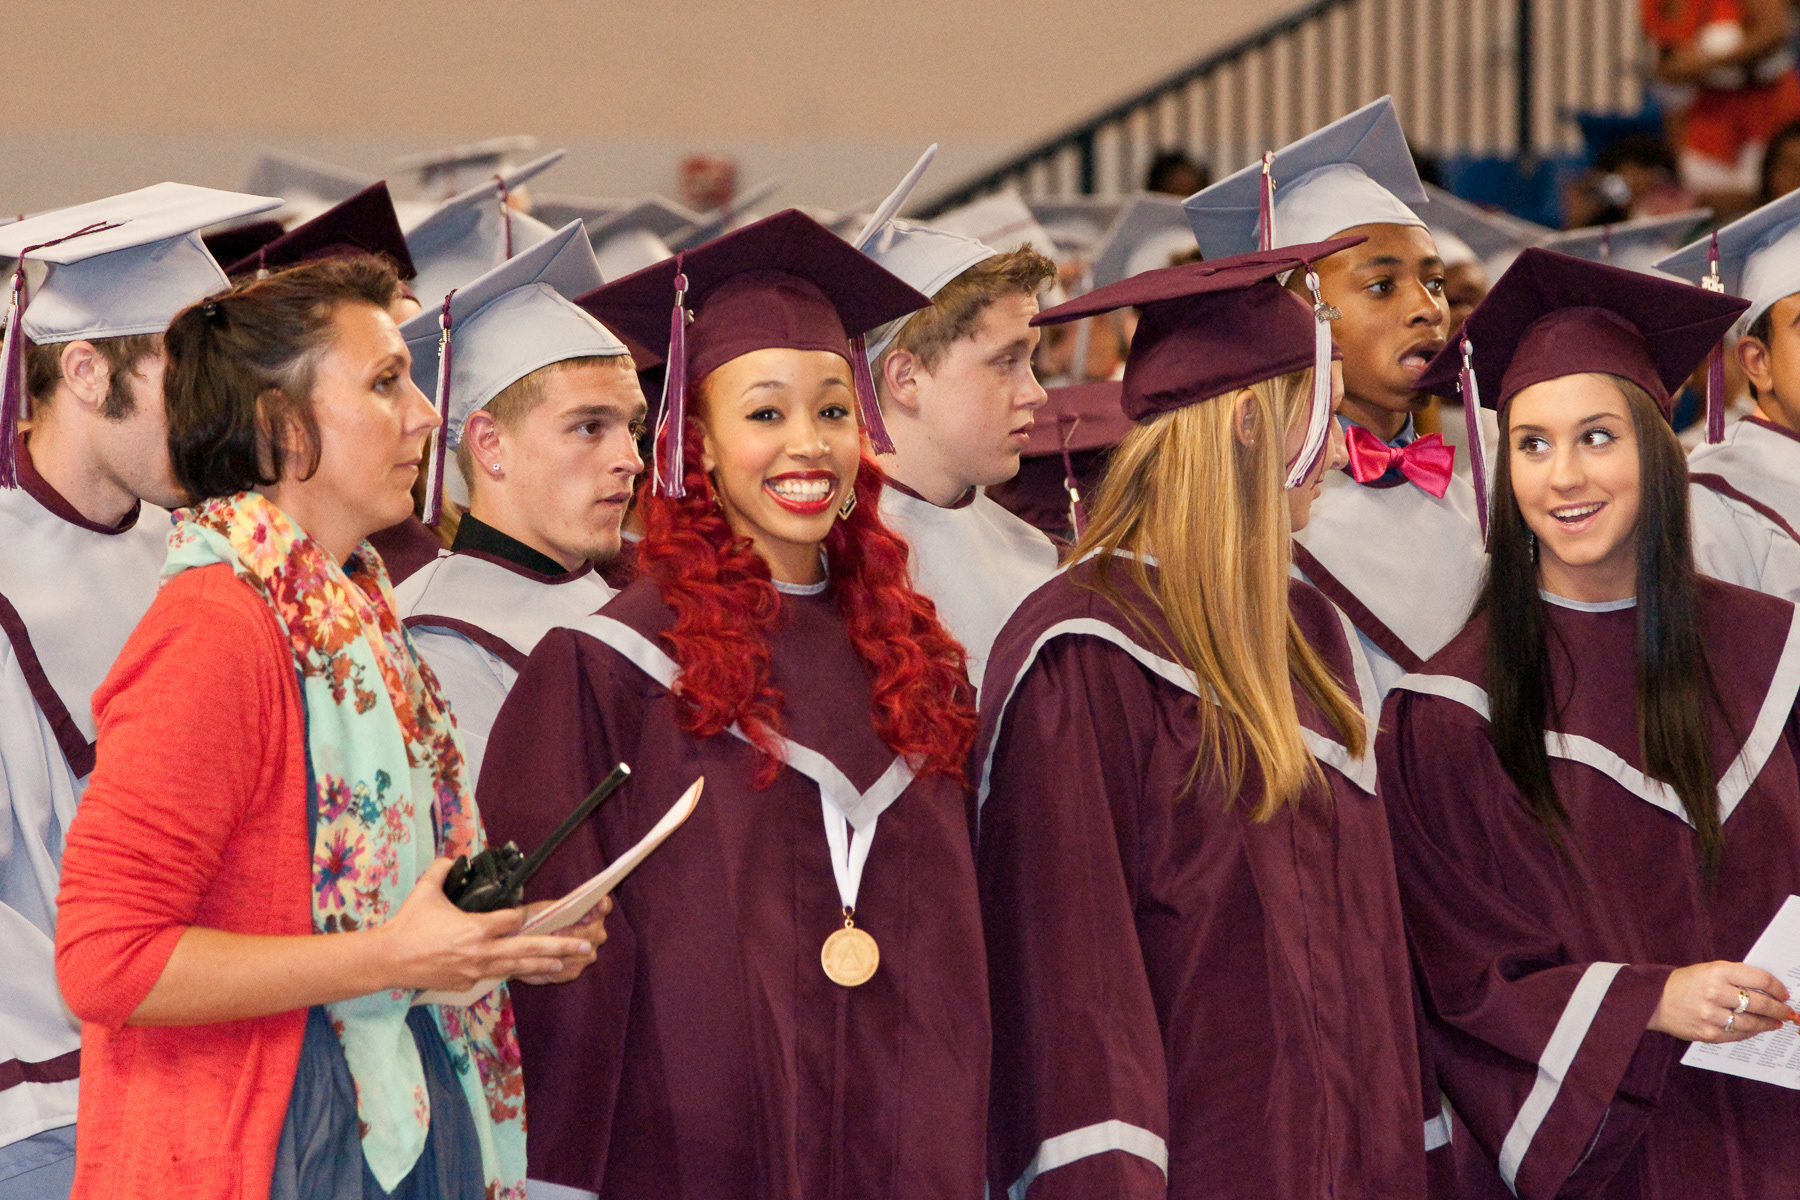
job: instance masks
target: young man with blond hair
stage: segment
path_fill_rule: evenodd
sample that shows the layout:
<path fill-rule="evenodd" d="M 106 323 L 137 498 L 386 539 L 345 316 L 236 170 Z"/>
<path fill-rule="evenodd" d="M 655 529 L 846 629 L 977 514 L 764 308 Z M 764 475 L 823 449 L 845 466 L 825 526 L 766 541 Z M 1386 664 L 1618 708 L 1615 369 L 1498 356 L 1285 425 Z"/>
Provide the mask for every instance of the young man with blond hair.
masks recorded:
<path fill-rule="evenodd" d="M 1014 478 L 1045 394 L 1031 366 L 1040 333 L 1028 323 L 1040 311 L 1036 295 L 1056 278 L 1056 264 L 1029 245 L 1001 254 L 974 239 L 893 219 L 863 247 L 868 256 L 933 299 L 934 304 L 869 335 L 869 355 L 882 413 L 896 452 L 880 459 L 888 481 L 881 500 L 881 517 L 910 544 L 913 585 L 936 603 L 940 619 L 968 651 L 970 678 L 979 688 L 990 646 L 1016 605 L 1056 570 L 1059 552 L 1049 538 L 987 497 L 982 489 Z"/>

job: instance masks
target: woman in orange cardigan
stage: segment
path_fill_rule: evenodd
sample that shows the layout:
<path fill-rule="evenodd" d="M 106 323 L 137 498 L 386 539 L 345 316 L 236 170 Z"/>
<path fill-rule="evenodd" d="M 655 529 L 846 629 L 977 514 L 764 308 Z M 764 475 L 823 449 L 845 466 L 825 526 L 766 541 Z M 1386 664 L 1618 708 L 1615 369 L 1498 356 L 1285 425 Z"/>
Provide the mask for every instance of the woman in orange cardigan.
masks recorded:
<path fill-rule="evenodd" d="M 442 895 L 449 858 L 481 849 L 482 834 L 454 725 L 428 668 L 416 659 L 396 618 L 385 568 L 363 539 L 402 518 L 436 413 L 410 380 L 406 347 L 386 309 L 397 283 L 387 264 L 367 257 L 321 261 L 255 281 L 180 314 L 167 332 L 169 444 L 177 477 L 196 502 L 177 512 L 162 591 L 94 698 L 99 758 L 64 852 L 57 944 L 58 981 L 85 1027 L 75 1197 L 523 1199 L 523 1094 L 506 988 L 466 1006 L 416 1003 L 420 989 L 465 989 L 484 979 L 566 980 L 591 962 L 599 920 L 559 937 L 515 937 L 522 913 L 463 914 Z"/>

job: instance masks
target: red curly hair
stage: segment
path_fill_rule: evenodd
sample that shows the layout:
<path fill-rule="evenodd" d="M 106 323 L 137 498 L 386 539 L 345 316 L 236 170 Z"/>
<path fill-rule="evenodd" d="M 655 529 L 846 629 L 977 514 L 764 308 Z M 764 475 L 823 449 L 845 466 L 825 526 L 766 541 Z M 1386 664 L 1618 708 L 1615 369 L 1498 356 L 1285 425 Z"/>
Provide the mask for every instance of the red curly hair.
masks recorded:
<path fill-rule="evenodd" d="M 768 566 L 749 539 L 735 534 L 716 503 L 711 478 L 701 465 L 702 433 L 689 415 L 684 440 L 684 498 L 657 497 L 647 477 L 637 500 L 646 531 L 638 550 L 639 569 L 654 580 L 677 620 L 664 635 L 682 672 L 675 686 L 681 728 L 698 737 L 712 736 L 737 723 L 760 753 L 755 786 L 769 786 L 782 769 L 781 715 L 786 700 L 773 685 L 767 632 L 779 616 L 780 600 Z M 846 622 L 852 646 L 873 677 L 871 714 L 876 734 L 897 754 L 907 757 L 920 777 L 939 773 L 962 782 L 976 727 L 973 689 L 967 677 L 965 650 L 940 625 L 933 602 L 913 590 L 907 572 L 909 547 L 880 521 L 877 502 L 883 485 L 880 469 L 865 454 L 853 485 L 858 502 L 850 517 L 837 519 L 825 542 L 831 591 Z"/>

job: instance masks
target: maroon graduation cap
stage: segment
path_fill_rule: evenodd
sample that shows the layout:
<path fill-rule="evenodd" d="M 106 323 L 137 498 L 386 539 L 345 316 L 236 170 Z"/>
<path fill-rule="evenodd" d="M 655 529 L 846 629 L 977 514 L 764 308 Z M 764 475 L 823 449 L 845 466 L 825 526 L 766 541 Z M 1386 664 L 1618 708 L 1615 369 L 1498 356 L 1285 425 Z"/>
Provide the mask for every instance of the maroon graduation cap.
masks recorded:
<path fill-rule="evenodd" d="M 219 264 L 233 264 L 283 236 L 285 229 L 281 222 L 274 220 L 260 220 L 201 235 L 203 243 Z"/>
<path fill-rule="evenodd" d="M 412 279 L 416 273 L 386 183 L 378 182 L 315 217 L 263 245 L 251 247 L 240 257 L 224 269 L 233 278 L 265 269 L 271 270 L 313 260 L 365 252 L 388 259 L 396 268 L 402 280 Z"/>
<path fill-rule="evenodd" d="M 1537 248 L 1525 249 L 1464 322 L 1459 337 L 1436 355 L 1419 379 L 1419 389 L 1463 402 L 1479 510 L 1484 531 L 1487 524 L 1487 465 L 1476 413 L 1481 406 L 1501 411 L 1515 394 L 1534 384 L 1579 373 L 1604 373 L 1631 380 L 1656 399 L 1666 419 L 1671 415 L 1672 397 L 1751 302 L 1681 282 Z"/>
<path fill-rule="evenodd" d="M 1314 396 L 1306 440 L 1288 471 L 1287 486 L 1293 487 L 1310 474 L 1327 445 L 1331 418 L 1329 364 L 1334 355 L 1329 324 L 1338 314 L 1320 301 L 1311 264 L 1367 239 L 1348 237 L 1152 270 L 1095 290 L 1037 315 L 1033 325 L 1058 324 L 1127 307 L 1138 307 L 1141 313 L 1124 372 L 1120 401 L 1126 416 L 1138 421 L 1309 367 L 1315 368 Z M 1278 282 L 1278 277 L 1297 269 L 1305 270 L 1316 301 L 1312 309 Z"/>
<path fill-rule="evenodd" d="M 1037 410 L 1022 457 L 1028 460 L 1060 454 L 1063 471 L 1061 486 L 1066 495 L 1069 526 L 1078 538 L 1085 530 L 1087 517 L 1074 455 L 1115 446 L 1133 429 L 1133 422 L 1122 412 L 1123 383 L 1108 380 L 1048 388 L 1046 403 Z"/>
<path fill-rule="evenodd" d="M 1152 270 L 1090 292 L 1036 315 L 1033 325 L 1058 324 L 1127 307 L 1142 310 L 1124 373 L 1120 402 L 1126 415 L 1137 421 L 1314 365 L 1316 320 L 1305 303 L 1277 282 L 1277 278 L 1367 239 L 1352 237 Z"/>
<path fill-rule="evenodd" d="M 576 302 L 636 350 L 642 348 L 667 361 L 662 415 L 658 421 L 655 485 L 660 495 L 682 496 L 682 445 L 687 380 L 701 379 L 722 364 L 756 350 L 774 348 L 826 351 L 843 356 L 851 365 L 864 426 L 877 453 L 894 451 L 879 412 L 863 339 L 870 330 L 929 305 L 931 301 L 825 227 L 797 210 L 786 210 L 596 289 Z"/>

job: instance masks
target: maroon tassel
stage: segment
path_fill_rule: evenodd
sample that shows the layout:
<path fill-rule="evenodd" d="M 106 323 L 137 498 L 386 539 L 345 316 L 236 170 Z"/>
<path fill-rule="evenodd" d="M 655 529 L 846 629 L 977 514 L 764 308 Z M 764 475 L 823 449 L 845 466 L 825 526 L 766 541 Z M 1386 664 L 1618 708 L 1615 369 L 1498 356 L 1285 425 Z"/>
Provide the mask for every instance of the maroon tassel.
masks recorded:
<path fill-rule="evenodd" d="M 1475 493 L 1477 512 L 1484 548 L 1488 545 L 1489 514 L 1488 473 L 1487 452 L 1479 417 L 1481 405 L 1476 377 L 1472 367 L 1472 345 L 1465 335 L 1461 341 L 1462 367 L 1459 377 L 1459 390 L 1465 410 L 1465 432 L 1471 465 L 1472 483 Z"/>
<path fill-rule="evenodd" d="M 1275 237 L 1273 206 L 1274 182 L 1272 176 L 1273 152 L 1264 152 L 1259 197 L 1258 222 L 1259 251 L 1268 251 L 1274 249 Z"/>
<path fill-rule="evenodd" d="M 24 418 L 25 388 L 24 345 L 26 336 L 21 325 L 28 302 L 26 259 L 32 253 L 84 235 L 117 227 L 122 222 L 96 222 L 61 237 L 23 248 L 20 252 L 10 291 L 10 301 L 3 338 L 0 342 L 0 489 L 15 489 L 18 485 L 17 445 L 19 440 L 18 428 Z"/>
<path fill-rule="evenodd" d="M 11 302 L 6 321 L 4 340 L 0 344 L 0 489 L 15 489 L 18 485 L 17 445 L 19 425 L 23 416 L 24 375 L 22 318 L 25 305 L 26 284 L 24 260 L 21 256 L 11 284 Z"/>
<path fill-rule="evenodd" d="M 503 176 L 496 173 L 493 177 L 496 184 L 498 201 L 503 227 L 505 259 L 509 260 L 514 257 L 511 212 L 508 202 L 509 190 Z"/>
<path fill-rule="evenodd" d="M 653 481 L 655 494 L 668 498 L 679 498 L 685 496 L 684 465 L 685 398 L 687 384 L 685 330 L 688 318 L 684 305 L 688 282 L 683 270 L 684 253 L 676 255 L 675 300 L 671 315 L 670 335 L 662 400 L 662 410 L 657 429 Z"/>
<path fill-rule="evenodd" d="M 1070 514 L 1072 530 L 1077 540 L 1084 534 L 1087 524 L 1087 517 L 1074 470 L 1069 445 L 1074 433 L 1080 422 L 1080 416 L 1072 414 L 1060 414 L 1057 419 L 1060 427 L 1061 444 L 1060 448 L 1065 472 L 1064 486 L 1070 498 Z"/>
<path fill-rule="evenodd" d="M 435 403 L 441 423 L 432 438 L 432 448 L 428 469 L 423 524 L 435 526 L 442 516 L 444 473 L 446 468 L 449 431 L 449 406 L 453 349 L 451 304 L 456 288 L 444 297 L 440 320 L 439 364 Z"/>
<path fill-rule="evenodd" d="M 1706 407 L 1706 442 L 1715 445 L 1723 442 L 1725 418 L 1723 339 L 1713 345 L 1707 358 Z M 1706 290 L 1723 293 L 1724 287 L 1719 274 L 1718 234 L 1714 230 L 1709 250 L 1709 274 L 1701 283 Z"/>
<path fill-rule="evenodd" d="M 865 335 L 859 334 L 849 340 L 850 359 L 856 395 L 864 429 L 876 455 L 890 455 L 896 452 L 879 406 L 877 391 L 873 380 L 866 348 Z"/>

